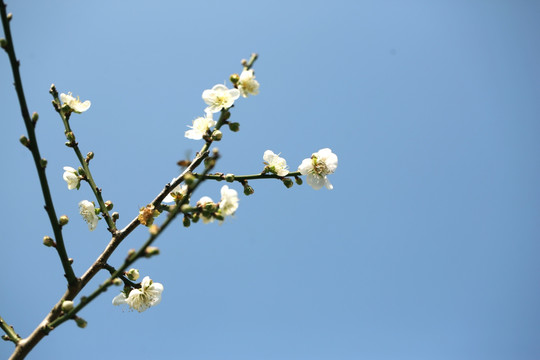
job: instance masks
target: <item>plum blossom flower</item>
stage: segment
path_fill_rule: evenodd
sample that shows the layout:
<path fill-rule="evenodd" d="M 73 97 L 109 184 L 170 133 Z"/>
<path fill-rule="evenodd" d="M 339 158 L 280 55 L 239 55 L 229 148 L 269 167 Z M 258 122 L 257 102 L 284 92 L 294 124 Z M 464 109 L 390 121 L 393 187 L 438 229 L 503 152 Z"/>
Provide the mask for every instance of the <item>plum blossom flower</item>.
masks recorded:
<path fill-rule="evenodd" d="M 193 126 L 187 126 L 192 129 L 185 132 L 185 137 L 189 139 L 198 140 L 202 139 L 209 129 L 210 128 L 216 125 L 216 121 L 213 120 L 213 116 L 211 112 L 206 112 L 206 117 L 199 117 L 193 120 Z"/>
<path fill-rule="evenodd" d="M 222 215 L 227 216 L 234 214 L 238 207 L 239 200 L 237 190 L 231 189 L 225 184 L 221 189 L 221 200 L 219 204 L 219 208 Z"/>
<path fill-rule="evenodd" d="M 252 69 L 248 70 L 243 70 L 239 78 L 238 84 L 238 88 L 241 94 L 245 99 L 249 95 L 257 95 L 259 92 L 259 83 L 255 79 L 254 73 Z"/>
<path fill-rule="evenodd" d="M 228 89 L 225 85 L 217 84 L 212 89 L 208 89 L 203 92 L 202 97 L 205 102 L 208 106 L 205 110 L 205 112 L 215 113 L 225 108 L 226 109 L 232 106 L 235 100 L 239 98 L 241 92 L 237 89 Z"/>
<path fill-rule="evenodd" d="M 87 100 L 83 102 L 80 101 L 79 97 L 75 98 L 73 97 L 71 92 L 70 93 L 69 91 L 67 95 L 63 93 L 60 94 L 60 98 L 63 104 L 68 106 L 73 112 L 77 113 L 81 113 L 88 110 L 91 105 L 91 101 Z"/>
<path fill-rule="evenodd" d="M 79 189 L 80 185 L 80 179 L 77 172 L 74 168 L 67 166 L 62 168 L 65 171 L 63 175 L 63 179 L 67 182 L 68 189 L 70 190 L 75 189 Z"/>
<path fill-rule="evenodd" d="M 87 200 L 84 200 L 79 203 L 79 209 L 80 213 L 85 221 L 87 222 L 89 230 L 92 231 L 96 229 L 97 225 L 99 219 L 95 211 L 95 207 L 93 203 Z"/>
<path fill-rule="evenodd" d="M 279 154 L 275 154 L 270 150 L 266 150 L 263 156 L 263 160 L 266 165 L 265 171 L 266 170 L 279 176 L 285 176 L 289 173 L 287 164 L 284 158 L 279 157 Z"/>
<path fill-rule="evenodd" d="M 188 186 L 186 185 L 182 185 L 178 184 L 162 201 L 166 203 L 175 202 L 177 199 L 180 200 L 186 195 L 188 190 Z"/>
<path fill-rule="evenodd" d="M 332 153 L 331 149 L 327 148 L 324 148 L 315 153 L 308 159 L 304 159 L 298 169 L 302 175 L 307 175 L 306 179 L 308 184 L 314 189 L 319 191 L 324 185 L 327 189 L 332 190 L 333 186 L 327 178 L 327 175 L 335 172 L 338 164 L 338 159 L 336 155 Z"/>
<path fill-rule="evenodd" d="M 122 305 L 126 304 L 133 310 L 137 310 L 138 312 L 142 312 L 153 306 L 158 305 L 162 299 L 163 285 L 160 283 L 155 283 L 147 276 L 142 279 L 141 288 L 135 288 L 130 291 L 128 296 L 123 292 L 113 298 L 112 303 L 114 305 Z"/>
<path fill-rule="evenodd" d="M 203 196 L 197 203 L 197 206 L 199 206 L 203 208 L 203 209 L 207 207 L 209 208 L 214 207 L 215 204 L 211 198 L 207 196 Z M 214 221 L 215 220 L 212 214 L 207 214 L 209 213 L 204 211 L 201 213 L 201 217 L 203 221 L 203 223 L 210 223 Z"/>

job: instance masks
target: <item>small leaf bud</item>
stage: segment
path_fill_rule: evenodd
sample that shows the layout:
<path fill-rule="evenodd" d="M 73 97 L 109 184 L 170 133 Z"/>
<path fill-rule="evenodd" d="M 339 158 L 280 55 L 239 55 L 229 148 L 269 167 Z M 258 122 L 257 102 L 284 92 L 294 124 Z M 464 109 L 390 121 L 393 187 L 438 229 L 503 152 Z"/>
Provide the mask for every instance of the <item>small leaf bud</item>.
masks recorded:
<path fill-rule="evenodd" d="M 117 221 L 119 217 L 119 213 L 117 212 L 115 212 L 111 214 L 111 216 L 114 222 L 115 221 L 116 223 L 116 219 Z"/>
<path fill-rule="evenodd" d="M 183 221 L 183 226 L 185 227 L 189 227 L 191 223 L 191 222 L 189 218 L 190 217 L 184 216 Z"/>
<path fill-rule="evenodd" d="M 298 185 L 302 185 L 303 184 L 303 180 L 298 176 L 295 176 L 295 181 Z"/>
<path fill-rule="evenodd" d="M 83 328 L 85 328 L 87 325 L 87 320 L 86 322 L 83 318 L 77 317 L 75 320 L 76 323 L 78 327 Z"/>
<path fill-rule="evenodd" d="M 108 200 L 105 202 L 105 206 L 108 211 L 111 211 L 112 210 L 114 205 L 113 204 L 110 200 Z"/>
<path fill-rule="evenodd" d="M 44 158 L 43 158 L 40 160 L 40 164 L 42 168 L 46 168 L 48 161 Z"/>
<path fill-rule="evenodd" d="M 48 247 L 56 247 L 56 244 L 52 238 L 48 236 L 44 236 L 43 240 L 43 244 Z"/>
<path fill-rule="evenodd" d="M 69 219 L 66 215 L 62 215 L 59 219 L 59 224 L 62 226 L 66 225 L 67 223 L 68 225 Z"/>
<path fill-rule="evenodd" d="M 221 131 L 219 130 L 214 130 L 212 134 L 212 139 L 215 141 L 219 141 L 222 139 L 222 135 L 223 136 Z"/>
<path fill-rule="evenodd" d="M 74 307 L 74 305 L 73 301 L 66 300 L 62 303 L 61 307 L 62 311 L 67 312 L 71 311 Z"/>
<path fill-rule="evenodd" d="M 19 140 L 22 145 L 26 147 L 28 147 L 29 143 L 29 141 L 27 137 L 23 135 L 22 135 Z"/>
<path fill-rule="evenodd" d="M 195 176 L 190 173 L 187 173 L 184 177 L 184 181 L 186 185 L 190 186 L 191 184 L 192 186 L 196 179 Z"/>
<path fill-rule="evenodd" d="M 147 247 L 145 250 L 145 256 L 146 258 L 150 258 L 151 257 L 159 254 L 160 252 L 159 248 L 155 247 Z"/>
<path fill-rule="evenodd" d="M 247 181 L 244 185 L 244 194 L 247 196 L 252 195 L 254 193 L 254 189 L 249 185 L 248 186 Z"/>
<path fill-rule="evenodd" d="M 231 183 L 234 182 L 234 174 L 227 174 L 226 173 L 225 178 L 226 181 Z"/>
<path fill-rule="evenodd" d="M 138 269 L 131 268 L 130 270 L 129 270 L 125 273 L 129 280 L 133 281 L 137 281 L 140 275 Z"/>
<path fill-rule="evenodd" d="M 232 132 L 238 132 L 240 127 L 240 124 L 237 122 L 233 122 L 228 124 L 229 128 Z"/>
<path fill-rule="evenodd" d="M 114 278 L 112 282 L 113 285 L 118 286 L 122 285 L 123 283 L 123 281 L 119 278 Z"/>
<path fill-rule="evenodd" d="M 33 112 L 31 119 L 31 120 L 33 123 L 35 125 L 39 118 L 39 114 L 37 112 Z"/>
<path fill-rule="evenodd" d="M 291 188 L 294 184 L 294 182 L 289 178 L 286 178 L 282 179 L 283 183 L 287 188 Z"/>
<path fill-rule="evenodd" d="M 239 81 L 240 78 L 239 74 L 235 73 L 230 76 L 230 80 L 232 84 L 236 85 Z"/>

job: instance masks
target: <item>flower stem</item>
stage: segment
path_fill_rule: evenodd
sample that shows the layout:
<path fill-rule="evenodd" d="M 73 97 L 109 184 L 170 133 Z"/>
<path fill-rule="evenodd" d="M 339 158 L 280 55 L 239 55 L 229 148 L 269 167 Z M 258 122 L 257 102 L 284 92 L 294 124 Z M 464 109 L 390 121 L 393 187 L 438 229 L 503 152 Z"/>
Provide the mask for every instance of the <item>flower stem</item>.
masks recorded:
<path fill-rule="evenodd" d="M 32 154 L 37 171 L 45 203 L 45 209 L 48 215 L 54 235 L 56 243 L 56 249 L 60 258 L 69 286 L 75 286 L 78 280 L 68 259 L 69 259 L 64 243 L 62 233 L 55 210 L 47 179 L 45 170 L 39 150 L 35 130 L 35 125 L 32 121 L 28 110 L 19 69 L 19 62 L 16 57 L 9 24 L 6 11 L 6 6 L 3 0 L 0 0 L 0 15 L 2 19 L 3 28 L 7 44 L 5 49 L 9 58 L 13 74 L 15 87 L 22 115 L 28 135 L 29 140 L 28 147 Z"/>

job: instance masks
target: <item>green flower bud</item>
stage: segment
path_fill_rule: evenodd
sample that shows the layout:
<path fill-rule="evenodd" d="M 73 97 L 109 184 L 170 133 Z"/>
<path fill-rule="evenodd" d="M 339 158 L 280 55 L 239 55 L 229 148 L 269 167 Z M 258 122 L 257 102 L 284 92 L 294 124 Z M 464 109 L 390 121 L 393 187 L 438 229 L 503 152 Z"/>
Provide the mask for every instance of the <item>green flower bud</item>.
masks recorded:
<path fill-rule="evenodd" d="M 115 223 L 117 219 L 118 221 L 119 217 L 119 213 L 117 212 L 115 212 L 111 214 L 111 216 L 114 222 L 115 220 Z"/>
<path fill-rule="evenodd" d="M 56 247 L 56 244 L 52 238 L 48 236 L 44 236 L 43 240 L 43 244 L 48 247 Z"/>
<path fill-rule="evenodd" d="M 281 180 L 283 181 L 283 183 L 287 188 L 291 188 L 292 187 L 294 183 L 293 182 L 290 178 L 285 178 Z"/>
<path fill-rule="evenodd" d="M 8 48 L 7 47 L 7 40 L 3 38 L 0 38 L 0 47 L 4 49 Z"/>
<path fill-rule="evenodd" d="M 130 249 L 128 250 L 127 259 L 132 259 L 136 254 L 136 250 L 134 249 Z"/>
<path fill-rule="evenodd" d="M 303 180 L 298 176 L 295 176 L 295 181 L 298 185 L 302 185 L 303 184 Z"/>
<path fill-rule="evenodd" d="M 85 328 L 87 325 L 87 320 L 86 322 L 83 318 L 77 317 L 75 320 L 78 327 L 83 328 Z"/>
<path fill-rule="evenodd" d="M 88 152 L 86 156 L 87 159 L 89 160 L 93 159 L 94 155 L 94 153 L 92 152 Z"/>
<path fill-rule="evenodd" d="M 184 216 L 183 221 L 183 226 L 185 227 L 189 227 L 191 223 L 191 222 L 189 218 L 190 217 Z"/>
<path fill-rule="evenodd" d="M 254 193 L 254 189 L 249 185 L 248 186 L 247 181 L 244 185 L 244 194 L 247 196 L 252 195 Z"/>
<path fill-rule="evenodd" d="M 140 275 L 139 276 L 139 271 L 136 269 L 132 268 L 125 273 L 129 280 L 133 281 L 137 281 Z"/>
<path fill-rule="evenodd" d="M 225 178 L 226 181 L 231 183 L 234 182 L 235 177 L 234 174 L 227 174 L 226 173 Z"/>
<path fill-rule="evenodd" d="M 71 142 L 74 142 L 75 140 L 75 136 L 73 132 L 68 132 L 65 134 L 67 139 Z"/>
<path fill-rule="evenodd" d="M 26 147 L 28 147 L 29 143 L 29 141 L 27 137 L 23 135 L 22 135 L 19 140 L 22 145 Z"/>
<path fill-rule="evenodd" d="M 86 175 L 85 171 L 82 167 L 78 167 L 77 172 L 78 170 L 79 175 L 83 176 L 85 177 Z"/>
<path fill-rule="evenodd" d="M 192 216 L 191 222 L 192 221 L 193 223 L 197 223 L 199 221 L 200 217 L 201 216 L 197 213 L 194 213 Z"/>
<path fill-rule="evenodd" d="M 40 160 L 40 164 L 42 168 L 46 168 L 46 167 L 48 163 L 49 162 L 45 159 L 43 158 Z"/>
<path fill-rule="evenodd" d="M 222 132 L 219 130 L 214 130 L 212 134 L 212 139 L 215 141 L 220 141 L 222 138 Z"/>
<path fill-rule="evenodd" d="M 113 204 L 110 200 L 109 200 L 105 202 L 105 206 L 108 211 L 111 211 L 112 210 L 114 205 Z"/>
<path fill-rule="evenodd" d="M 240 124 L 238 122 L 228 123 L 229 129 L 233 132 L 238 132 L 240 127 Z"/>
<path fill-rule="evenodd" d="M 230 76 L 230 80 L 232 84 L 236 85 L 238 83 L 240 78 L 239 74 L 235 73 Z"/>
<path fill-rule="evenodd" d="M 33 112 L 31 119 L 31 120 L 33 123 L 35 125 L 39 118 L 39 116 L 37 112 Z"/>
<path fill-rule="evenodd" d="M 123 283 L 123 281 L 119 278 L 114 278 L 112 282 L 113 285 L 118 286 L 122 285 Z"/>
<path fill-rule="evenodd" d="M 151 257 L 159 254 L 160 252 L 159 248 L 155 247 L 147 247 L 145 250 L 145 255 L 143 255 L 147 258 L 149 258 Z"/>
<path fill-rule="evenodd" d="M 187 173 L 184 177 L 184 181 L 186 185 L 190 186 L 191 184 L 192 186 L 196 179 L 195 176 L 190 173 Z"/>
<path fill-rule="evenodd" d="M 62 215 L 59 219 L 59 224 L 62 226 L 66 225 L 67 223 L 68 225 L 69 219 L 66 215 Z"/>

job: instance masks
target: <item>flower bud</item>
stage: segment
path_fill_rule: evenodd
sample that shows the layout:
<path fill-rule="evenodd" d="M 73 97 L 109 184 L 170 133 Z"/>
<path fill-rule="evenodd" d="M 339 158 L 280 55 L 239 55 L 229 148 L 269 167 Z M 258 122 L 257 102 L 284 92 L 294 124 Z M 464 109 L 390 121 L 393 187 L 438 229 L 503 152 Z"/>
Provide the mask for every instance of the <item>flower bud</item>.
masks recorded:
<path fill-rule="evenodd" d="M 27 137 L 23 135 L 22 135 L 19 140 L 22 145 L 26 147 L 28 147 L 29 143 L 29 141 Z"/>
<path fill-rule="evenodd" d="M 78 170 L 79 175 L 83 176 L 85 177 L 86 175 L 85 171 L 82 167 L 78 167 L 77 172 Z"/>
<path fill-rule="evenodd" d="M 138 269 L 131 268 L 130 270 L 129 270 L 125 273 L 129 280 L 133 281 L 137 281 L 140 275 Z"/>
<path fill-rule="evenodd" d="M 224 217 L 225 218 L 222 214 L 218 213 L 217 213 L 214 215 L 215 219 L 216 219 L 220 221 L 224 221 Z"/>
<path fill-rule="evenodd" d="M 159 254 L 160 253 L 159 248 L 155 247 L 147 247 L 145 250 L 145 254 L 143 255 L 147 258 L 149 258 L 151 257 Z"/>
<path fill-rule="evenodd" d="M 39 118 L 39 116 L 37 112 L 33 112 L 31 119 L 31 120 L 34 124 L 35 125 Z"/>
<path fill-rule="evenodd" d="M 233 132 L 238 132 L 239 130 L 240 124 L 238 122 L 228 123 L 229 129 Z"/>
<path fill-rule="evenodd" d="M 189 227 L 191 223 L 191 222 L 189 218 L 190 217 L 184 216 L 183 221 L 183 226 L 185 227 Z"/>
<path fill-rule="evenodd" d="M 130 249 L 128 250 L 127 259 L 131 259 L 135 257 L 136 253 L 136 250 L 134 249 Z"/>
<path fill-rule="evenodd" d="M 249 185 L 248 186 L 247 181 L 244 185 L 244 194 L 247 196 L 252 195 L 254 193 L 254 189 Z"/>
<path fill-rule="evenodd" d="M 232 84 L 236 85 L 238 82 L 240 78 L 239 74 L 235 73 L 230 76 L 230 80 Z"/>
<path fill-rule="evenodd" d="M 117 219 L 118 221 L 119 217 L 119 213 L 117 212 L 115 212 L 111 214 L 111 216 L 114 222 L 115 220 L 115 223 Z"/>
<path fill-rule="evenodd" d="M 187 173 L 184 177 L 184 181 L 186 185 L 190 186 L 191 185 L 195 182 L 196 179 L 195 176 L 190 173 Z"/>
<path fill-rule="evenodd" d="M 115 278 L 112 280 L 112 284 L 116 286 L 119 286 L 123 284 L 123 281 L 119 278 Z"/>
<path fill-rule="evenodd" d="M 75 137 L 74 133 L 70 131 L 65 134 L 67 139 L 71 142 L 74 142 L 75 141 Z"/>
<path fill-rule="evenodd" d="M 212 139 L 215 141 L 220 141 L 222 138 L 222 132 L 219 130 L 214 130 L 212 134 Z"/>
<path fill-rule="evenodd" d="M 52 238 L 48 236 L 44 236 L 43 240 L 43 244 L 48 247 L 56 247 L 56 244 Z"/>
<path fill-rule="evenodd" d="M 93 159 L 94 155 L 94 153 L 92 152 L 88 152 L 86 156 L 87 159 L 89 160 Z"/>
<path fill-rule="evenodd" d="M 110 200 L 108 200 L 105 202 L 105 206 L 108 211 L 111 211 L 112 210 L 114 205 L 113 204 Z"/>
<path fill-rule="evenodd" d="M 74 305 L 73 301 L 66 300 L 62 303 L 61 307 L 62 311 L 67 312 L 71 311 L 74 307 Z"/>
<path fill-rule="evenodd" d="M 298 185 L 302 185 L 303 184 L 303 180 L 298 176 L 295 176 L 295 181 Z"/>
<path fill-rule="evenodd" d="M 159 228 L 156 224 L 152 224 L 149 228 L 149 233 L 152 235 L 157 235 L 159 232 Z"/>
<path fill-rule="evenodd" d="M 68 225 L 69 219 L 66 215 L 62 215 L 59 219 L 59 224 L 62 226 L 66 225 L 67 223 Z"/>
<path fill-rule="evenodd" d="M 288 188 L 291 188 L 292 187 L 294 183 L 293 182 L 290 178 L 283 178 L 282 180 L 284 185 Z"/>
<path fill-rule="evenodd" d="M 76 323 L 78 327 L 83 328 L 85 328 L 87 325 L 87 320 L 86 322 L 83 318 L 77 317 L 75 320 Z"/>
<path fill-rule="evenodd" d="M 8 48 L 7 47 L 7 40 L 3 38 L 0 38 L 0 47 L 4 49 Z"/>
<path fill-rule="evenodd" d="M 74 260 L 73 258 L 68 258 L 68 262 L 71 264 L 73 264 Z"/>
<path fill-rule="evenodd" d="M 225 178 L 226 181 L 231 183 L 234 182 L 234 174 L 227 174 L 226 173 Z"/>
<path fill-rule="evenodd" d="M 40 160 L 40 164 L 42 168 L 46 168 L 48 161 L 44 158 L 43 158 Z"/>
<path fill-rule="evenodd" d="M 193 223 L 197 223 L 199 221 L 200 217 L 201 216 L 197 213 L 194 213 L 192 216 L 191 222 L 192 221 Z"/>
<path fill-rule="evenodd" d="M 11 21 L 13 16 L 13 14 L 12 13 L 8 13 L 7 16 L 8 21 Z"/>

